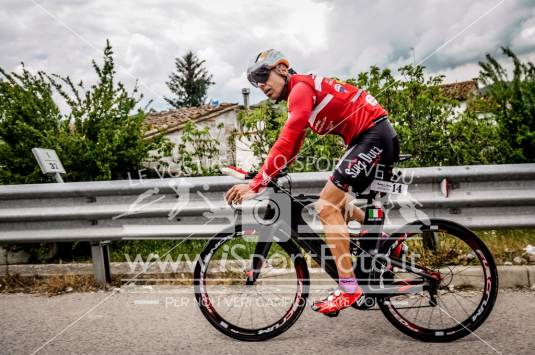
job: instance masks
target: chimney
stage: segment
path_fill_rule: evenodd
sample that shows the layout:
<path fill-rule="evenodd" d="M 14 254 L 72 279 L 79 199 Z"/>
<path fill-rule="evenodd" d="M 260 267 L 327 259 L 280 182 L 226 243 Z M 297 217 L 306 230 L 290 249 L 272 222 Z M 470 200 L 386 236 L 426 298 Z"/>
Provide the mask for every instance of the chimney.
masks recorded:
<path fill-rule="evenodd" d="M 250 92 L 249 88 L 242 88 L 243 102 L 244 109 L 247 110 L 249 109 L 249 96 Z"/>

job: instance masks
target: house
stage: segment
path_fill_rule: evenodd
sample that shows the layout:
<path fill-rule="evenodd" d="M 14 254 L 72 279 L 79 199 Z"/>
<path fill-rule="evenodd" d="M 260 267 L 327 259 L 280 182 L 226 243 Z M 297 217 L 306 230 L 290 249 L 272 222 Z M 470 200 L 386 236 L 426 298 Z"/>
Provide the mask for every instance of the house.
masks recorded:
<path fill-rule="evenodd" d="M 176 145 L 180 140 L 184 126 L 189 120 L 201 127 L 208 127 L 211 135 L 219 140 L 220 144 L 220 156 L 219 163 L 222 165 L 236 165 L 246 169 L 251 169 L 256 160 L 248 146 L 243 140 L 235 140 L 233 144 L 229 144 L 229 138 L 235 131 L 240 129 L 237 118 L 238 112 L 248 106 L 248 92 L 244 92 L 244 106 L 237 103 L 223 103 L 216 105 L 205 105 L 198 107 L 187 107 L 159 112 L 149 113 L 145 119 L 144 124 L 149 128 L 145 134 L 145 138 L 150 138 L 163 132 L 164 136 L 174 143 L 176 143 L 171 156 L 161 159 L 167 161 L 171 166 L 164 171 L 174 174 L 178 172 L 173 167 L 173 163 L 179 159 Z M 223 128 L 217 128 L 222 124 Z M 145 166 L 151 167 L 149 163 Z"/>
<path fill-rule="evenodd" d="M 471 80 L 467 81 L 457 82 L 446 84 L 442 84 L 441 87 L 446 95 L 461 102 L 465 102 L 472 97 L 479 94 L 478 84 L 476 80 Z"/>
<path fill-rule="evenodd" d="M 212 136 L 218 138 L 220 143 L 220 155 L 219 164 L 224 165 L 236 165 L 246 170 L 251 169 L 260 162 L 252 153 L 247 142 L 244 138 L 234 140 L 233 144 L 229 144 L 229 138 L 233 132 L 240 129 L 237 117 L 239 111 L 249 107 L 249 89 L 242 89 L 244 104 L 232 103 L 223 103 L 216 105 L 205 105 L 198 107 L 187 107 L 159 112 L 149 113 L 144 122 L 149 128 L 145 135 L 146 139 L 152 137 L 163 131 L 165 136 L 172 142 L 176 144 L 180 141 L 182 130 L 187 122 L 191 121 L 201 127 L 208 127 Z M 480 94 L 476 80 L 465 81 L 440 85 L 446 95 L 460 102 L 459 106 L 452 117 L 466 109 L 471 98 Z M 177 173 L 172 164 L 180 159 L 176 146 L 171 156 L 162 158 L 171 165 L 166 171 L 173 174 Z M 219 124 L 223 124 L 223 129 L 218 128 Z"/>
<path fill-rule="evenodd" d="M 455 109 L 454 116 L 465 111 L 466 110 L 471 99 L 476 96 L 480 95 L 480 91 L 476 80 L 468 80 L 470 81 L 465 81 L 446 84 L 439 85 L 446 96 L 459 102 L 459 107 Z"/>

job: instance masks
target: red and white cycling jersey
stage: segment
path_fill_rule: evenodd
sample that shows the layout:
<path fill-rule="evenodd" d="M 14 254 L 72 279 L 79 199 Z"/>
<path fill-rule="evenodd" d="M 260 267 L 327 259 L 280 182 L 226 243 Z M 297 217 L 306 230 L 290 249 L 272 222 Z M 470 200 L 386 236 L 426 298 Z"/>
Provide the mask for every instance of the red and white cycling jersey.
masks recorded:
<path fill-rule="evenodd" d="M 379 105 L 374 97 L 363 90 L 349 84 L 332 79 L 311 75 L 295 75 L 291 76 L 288 83 L 288 118 L 277 140 L 271 149 L 260 171 L 250 183 L 250 189 L 256 192 L 262 187 L 266 186 L 272 177 L 295 159 L 302 145 L 308 127 L 320 135 L 335 134 L 342 136 L 347 145 L 360 133 L 373 126 L 373 120 L 388 113 Z"/>

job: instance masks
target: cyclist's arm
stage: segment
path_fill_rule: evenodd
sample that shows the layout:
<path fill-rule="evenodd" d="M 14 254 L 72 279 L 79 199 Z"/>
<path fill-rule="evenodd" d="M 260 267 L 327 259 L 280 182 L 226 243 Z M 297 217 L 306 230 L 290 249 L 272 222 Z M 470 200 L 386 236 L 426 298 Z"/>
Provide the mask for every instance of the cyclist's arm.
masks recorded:
<path fill-rule="evenodd" d="M 292 161 L 290 161 L 288 165 L 291 163 L 293 163 L 297 158 L 297 156 L 304 141 L 307 133 L 307 129 L 305 126 L 305 128 L 301 133 L 301 134 L 296 141 L 292 152 L 290 156 L 293 157 Z"/>
<path fill-rule="evenodd" d="M 309 86 L 304 83 L 298 83 L 292 90 L 288 99 L 289 118 L 283 127 L 277 140 L 272 147 L 262 167 L 249 186 L 252 191 L 257 192 L 262 187 L 266 186 L 272 177 L 276 176 L 278 172 L 293 161 L 297 155 L 306 135 L 306 129 L 308 126 L 308 120 L 312 111 L 314 103 L 314 90 Z"/>

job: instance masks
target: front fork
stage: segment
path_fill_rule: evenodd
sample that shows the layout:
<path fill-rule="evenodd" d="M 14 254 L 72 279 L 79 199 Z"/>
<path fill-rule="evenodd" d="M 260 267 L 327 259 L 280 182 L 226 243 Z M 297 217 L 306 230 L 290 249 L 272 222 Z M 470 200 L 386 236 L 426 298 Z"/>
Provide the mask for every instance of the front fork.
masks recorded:
<path fill-rule="evenodd" d="M 259 235 L 259 239 L 256 244 L 255 249 L 252 260 L 251 268 L 246 271 L 247 278 L 246 282 L 246 286 L 250 286 L 254 285 L 259 276 L 265 260 L 266 260 L 270 250 L 272 243 L 270 232 L 266 233 L 265 229 L 270 229 L 269 226 L 262 226 Z M 271 206 L 268 206 L 265 214 L 264 219 L 269 220 L 273 218 L 276 212 Z"/>
<path fill-rule="evenodd" d="M 256 245 L 254 254 L 252 260 L 252 264 L 251 269 L 246 272 L 247 276 L 246 285 L 250 286 L 254 285 L 261 271 L 264 262 L 267 258 L 272 242 L 270 241 L 267 242 L 259 240 Z"/>

